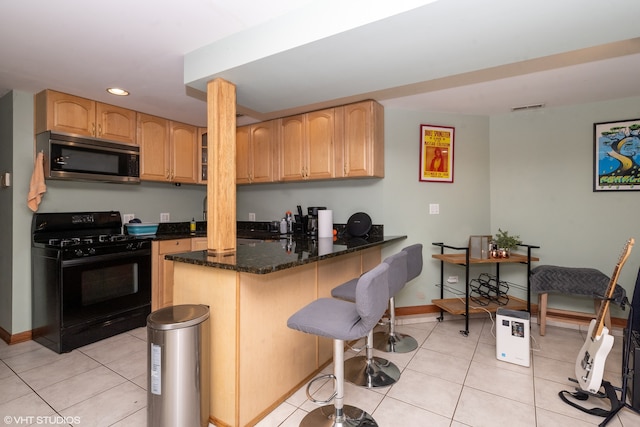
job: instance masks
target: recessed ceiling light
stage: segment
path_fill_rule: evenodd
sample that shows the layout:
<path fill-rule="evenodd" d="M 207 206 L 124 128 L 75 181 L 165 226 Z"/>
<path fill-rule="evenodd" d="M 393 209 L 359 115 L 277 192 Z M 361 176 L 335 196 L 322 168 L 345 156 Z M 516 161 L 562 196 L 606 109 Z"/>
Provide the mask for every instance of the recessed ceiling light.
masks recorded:
<path fill-rule="evenodd" d="M 125 96 L 129 95 L 129 92 L 123 89 L 119 88 L 108 88 L 107 91 L 108 92 L 111 94 L 119 96 Z"/>

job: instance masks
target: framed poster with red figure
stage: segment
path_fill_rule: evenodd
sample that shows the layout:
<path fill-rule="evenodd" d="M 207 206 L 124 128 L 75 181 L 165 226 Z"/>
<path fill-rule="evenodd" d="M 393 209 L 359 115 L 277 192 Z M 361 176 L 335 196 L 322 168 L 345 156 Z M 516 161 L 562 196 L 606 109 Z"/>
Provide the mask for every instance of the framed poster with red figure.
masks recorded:
<path fill-rule="evenodd" d="M 420 176 L 418 180 L 428 182 L 443 182 L 452 183 L 454 178 L 454 133 L 455 129 L 452 127 L 427 125 L 423 124 L 420 127 Z"/>

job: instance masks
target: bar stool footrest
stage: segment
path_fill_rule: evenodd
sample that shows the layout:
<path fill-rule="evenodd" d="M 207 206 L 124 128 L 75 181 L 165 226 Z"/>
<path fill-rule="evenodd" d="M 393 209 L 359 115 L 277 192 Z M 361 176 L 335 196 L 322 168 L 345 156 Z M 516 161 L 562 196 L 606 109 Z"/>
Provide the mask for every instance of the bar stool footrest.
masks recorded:
<path fill-rule="evenodd" d="M 330 402 L 336 397 L 337 393 L 336 385 L 335 384 L 336 380 L 336 376 L 333 374 L 327 374 L 316 377 L 309 382 L 306 388 L 306 394 L 308 399 L 315 404 L 324 405 Z M 317 400 L 313 398 L 310 392 L 310 388 L 313 383 L 319 380 L 327 379 L 328 378 L 333 379 L 334 383 L 334 391 L 332 395 L 326 400 Z"/>

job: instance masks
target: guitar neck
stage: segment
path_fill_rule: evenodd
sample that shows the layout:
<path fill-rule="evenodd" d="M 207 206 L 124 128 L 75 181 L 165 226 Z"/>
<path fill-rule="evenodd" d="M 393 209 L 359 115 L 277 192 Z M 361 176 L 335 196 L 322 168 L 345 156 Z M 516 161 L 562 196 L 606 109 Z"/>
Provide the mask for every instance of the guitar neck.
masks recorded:
<path fill-rule="evenodd" d="M 602 334 L 604 326 L 604 320 L 611 301 L 620 272 L 629 255 L 634 244 L 634 239 L 630 238 L 625 245 L 622 253 L 619 258 L 618 262 L 615 267 L 607 288 L 603 296 L 604 299 L 601 305 L 597 316 L 596 325 L 593 329 L 591 338 L 595 339 Z"/>

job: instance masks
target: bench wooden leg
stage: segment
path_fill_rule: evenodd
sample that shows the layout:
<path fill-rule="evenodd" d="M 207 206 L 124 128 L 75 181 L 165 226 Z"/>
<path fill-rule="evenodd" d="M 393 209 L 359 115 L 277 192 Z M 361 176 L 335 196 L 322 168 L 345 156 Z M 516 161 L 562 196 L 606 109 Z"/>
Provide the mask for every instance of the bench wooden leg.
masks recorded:
<path fill-rule="evenodd" d="M 538 315 L 537 322 L 539 326 L 539 332 L 540 336 L 544 336 L 546 331 L 546 323 L 547 307 L 548 293 L 539 293 L 538 296 Z"/>

